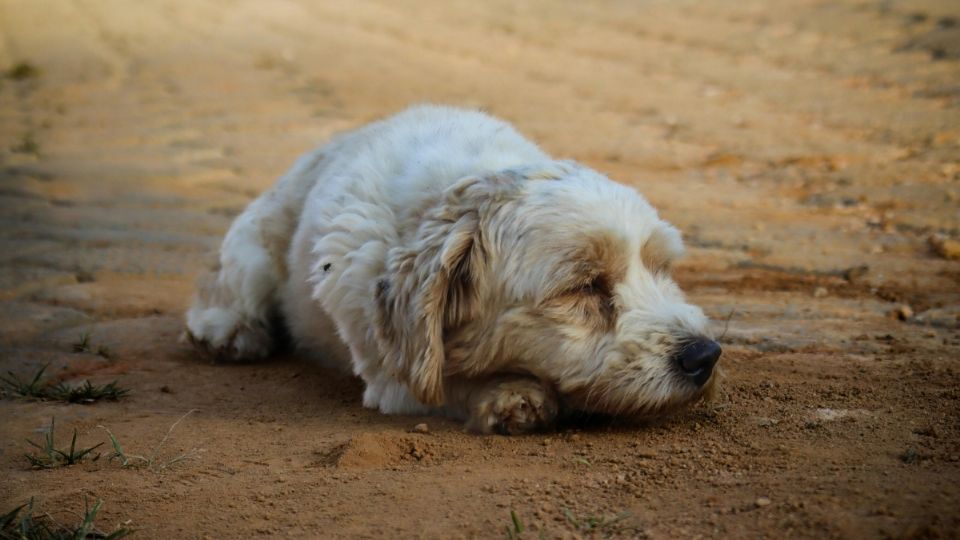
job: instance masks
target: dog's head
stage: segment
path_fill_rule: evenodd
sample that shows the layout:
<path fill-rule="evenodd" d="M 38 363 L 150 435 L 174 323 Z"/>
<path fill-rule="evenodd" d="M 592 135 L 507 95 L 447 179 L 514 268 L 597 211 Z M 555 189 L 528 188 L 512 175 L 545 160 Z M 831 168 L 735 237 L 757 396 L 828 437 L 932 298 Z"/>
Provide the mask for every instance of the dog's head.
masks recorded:
<path fill-rule="evenodd" d="M 385 360 L 425 404 L 443 404 L 443 377 L 509 372 L 528 373 L 552 383 L 573 406 L 581 410 L 618 414 L 659 414 L 696 400 L 713 386 L 720 347 L 706 336 L 706 318 L 700 309 L 688 303 L 670 275 L 670 264 L 684 251 L 679 232 L 658 217 L 654 209 L 635 191 L 570 161 L 551 163 L 461 180 L 444 192 L 424 214 L 408 217 L 412 226 L 406 244 L 389 252 L 386 274 L 376 284 L 375 333 Z"/>

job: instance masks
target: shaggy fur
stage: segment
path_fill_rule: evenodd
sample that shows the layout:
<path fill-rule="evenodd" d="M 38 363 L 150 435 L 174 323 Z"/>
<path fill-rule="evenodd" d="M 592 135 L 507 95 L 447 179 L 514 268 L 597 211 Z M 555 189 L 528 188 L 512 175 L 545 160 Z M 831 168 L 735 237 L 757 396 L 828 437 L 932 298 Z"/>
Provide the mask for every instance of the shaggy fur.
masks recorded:
<path fill-rule="evenodd" d="M 695 401 L 713 386 L 715 375 L 699 386 L 680 373 L 673 358 L 686 340 L 704 334 L 707 321 L 700 309 L 687 303 L 669 273 L 670 263 L 683 252 L 680 235 L 636 192 L 574 162 L 553 160 L 509 125 L 482 113 L 437 106 L 420 106 L 338 137 L 307 155 L 236 219 L 222 244 L 219 266 L 201 284 L 186 321 L 192 341 L 222 358 L 238 360 L 268 356 L 279 320 L 299 346 L 334 365 L 348 367 L 366 383 L 363 405 L 396 414 L 438 412 L 463 418 L 473 431 L 519 433 L 550 424 L 562 404 L 580 410 L 616 414 L 661 414 Z"/>

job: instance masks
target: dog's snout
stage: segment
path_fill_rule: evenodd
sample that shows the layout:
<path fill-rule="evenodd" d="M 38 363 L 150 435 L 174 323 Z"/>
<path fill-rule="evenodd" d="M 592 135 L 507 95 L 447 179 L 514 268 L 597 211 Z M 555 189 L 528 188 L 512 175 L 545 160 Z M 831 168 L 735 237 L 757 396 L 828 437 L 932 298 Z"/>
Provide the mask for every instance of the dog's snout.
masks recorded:
<path fill-rule="evenodd" d="M 710 378 L 712 371 L 722 352 L 720 345 L 714 341 L 706 338 L 699 337 L 684 342 L 680 350 L 674 359 L 681 370 L 691 381 L 700 386 L 706 383 Z"/>

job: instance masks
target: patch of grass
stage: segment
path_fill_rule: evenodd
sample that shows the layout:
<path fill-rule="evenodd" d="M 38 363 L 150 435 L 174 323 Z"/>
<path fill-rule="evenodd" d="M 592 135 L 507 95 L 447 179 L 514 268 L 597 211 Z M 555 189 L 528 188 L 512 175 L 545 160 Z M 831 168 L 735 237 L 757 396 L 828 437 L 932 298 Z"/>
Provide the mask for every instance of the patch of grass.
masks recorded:
<path fill-rule="evenodd" d="M 7 376 L 0 375 L 0 381 L 6 384 L 11 392 L 18 396 L 26 398 L 43 399 L 46 397 L 46 383 L 41 383 L 42 376 L 48 365 L 44 365 L 29 382 L 22 381 L 13 373 L 9 371 Z"/>
<path fill-rule="evenodd" d="M 94 348 L 90 341 L 90 335 L 87 331 L 80 334 L 78 341 L 72 345 L 72 351 L 75 353 L 82 353 L 95 354 L 109 360 L 112 354 L 109 349 L 109 348 L 103 345 L 99 345 Z"/>
<path fill-rule="evenodd" d="M 581 518 L 577 518 L 569 509 L 564 509 L 563 512 L 566 519 L 573 527 L 579 531 L 585 532 L 610 531 L 613 526 L 632 515 L 628 512 L 623 512 L 614 516 L 609 517 L 605 516 L 589 516 Z"/>
<path fill-rule="evenodd" d="M 72 347 L 72 352 L 78 353 L 91 352 L 90 347 L 90 334 L 86 332 L 80 334 L 78 342 L 74 343 Z"/>
<path fill-rule="evenodd" d="M 87 404 L 102 400 L 116 401 L 130 394 L 130 390 L 119 387 L 117 380 L 104 385 L 94 385 L 88 380 L 78 386 L 74 386 L 63 382 L 53 385 L 42 380 L 45 371 L 50 364 L 44 366 L 28 381 L 22 381 L 10 371 L 7 376 L 0 375 L 0 380 L 8 386 L 8 391 L 20 397 L 45 400 L 52 400 Z"/>
<path fill-rule="evenodd" d="M 92 385 L 88 379 L 78 386 L 72 386 L 62 382 L 50 388 L 46 395 L 52 399 L 72 403 L 91 403 L 102 400 L 116 401 L 129 394 L 129 390 L 117 386 L 117 380 L 104 385 Z"/>
<path fill-rule="evenodd" d="M 108 457 L 109 461 L 118 460 L 123 468 L 143 467 L 155 470 L 164 470 L 178 463 L 187 459 L 192 455 L 190 451 L 165 461 L 159 459 L 159 454 L 163 446 L 171 436 L 176 427 L 188 416 L 198 410 L 191 409 L 170 426 L 167 432 L 149 456 L 145 456 L 127 453 L 116 436 L 104 426 L 97 426 L 107 433 L 114 450 Z"/>
<path fill-rule="evenodd" d="M 97 500 L 91 509 L 86 500 L 84 514 L 80 523 L 74 527 L 68 527 L 58 523 L 48 514 L 37 516 L 33 514 L 33 498 L 29 502 L 13 509 L 0 517 L 0 540 L 81 540 L 90 539 L 117 540 L 132 534 L 133 530 L 123 527 L 119 527 L 111 533 L 105 533 L 95 528 L 94 522 L 104 500 Z"/>
<path fill-rule="evenodd" d="M 16 63 L 4 72 L 4 77 L 8 79 L 20 81 L 37 78 L 40 74 L 40 69 L 30 62 L 22 61 Z"/>
<path fill-rule="evenodd" d="M 57 449 L 55 445 L 55 420 L 51 418 L 50 429 L 45 433 L 43 445 L 29 440 L 27 442 L 38 449 L 41 453 L 25 454 L 32 467 L 43 469 L 56 468 L 78 464 L 94 450 L 103 444 L 102 442 L 91 447 L 78 449 L 76 443 L 78 434 L 75 427 L 69 449 L 63 450 Z M 100 454 L 96 454 L 93 458 L 94 461 L 99 458 Z"/>

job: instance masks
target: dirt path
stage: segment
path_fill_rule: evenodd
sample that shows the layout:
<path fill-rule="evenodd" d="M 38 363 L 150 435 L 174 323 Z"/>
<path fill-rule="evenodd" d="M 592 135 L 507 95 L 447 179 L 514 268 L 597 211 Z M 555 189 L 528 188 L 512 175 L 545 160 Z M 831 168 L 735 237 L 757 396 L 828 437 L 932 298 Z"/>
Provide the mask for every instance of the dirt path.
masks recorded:
<path fill-rule="evenodd" d="M 133 4 L 124 0 L 0 1 L 0 69 L 29 62 L 0 80 L 0 368 L 25 376 L 46 363 L 56 381 L 118 381 L 134 393 L 120 402 L 86 406 L 4 399 L 0 405 L 0 512 L 35 497 L 37 508 L 70 522 L 86 497 L 103 499 L 102 529 L 128 521 L 140 538 L 353 537 L 504 537 L 514 510 L 529 536 L 720 537 L 960 537 L 960 262 L 936 254 L 927 242 L 931 234 L 960 235 L 960 5 L 947 1 L 762 2 L 508 2 L 166 0 Z M 662 424 L 642 426 L 593 421 L 541 436 L 475 438 L 445 419 L 382 416 L 360 408 L 360 384 L 294 357 L 245 366 L 209 365 L 177 340 L 194 276 L 210 258 L 232 217 L 301 153 L 337 132 L 424 100 L 482 107 L 510 120 L 554 155 L 575 158 L 639 189 L 684 232 L 691 250 L 677 277 L 724 331 L 725 396 Z M 191 410 L 163 445 L 153 467 L 126 468 L 105 459 L 59 470 L 29 470 L 22 455 L 54 416 L 62 444 L 77 427 L 81 444 L 106 441 L 105 425 L 132 453 L 150 455 L 175 421 Z M 90 352 L 71 352 L 81 334 L 89 334 Z M 410 432 L 425 420 L 429 434 Z"/>

